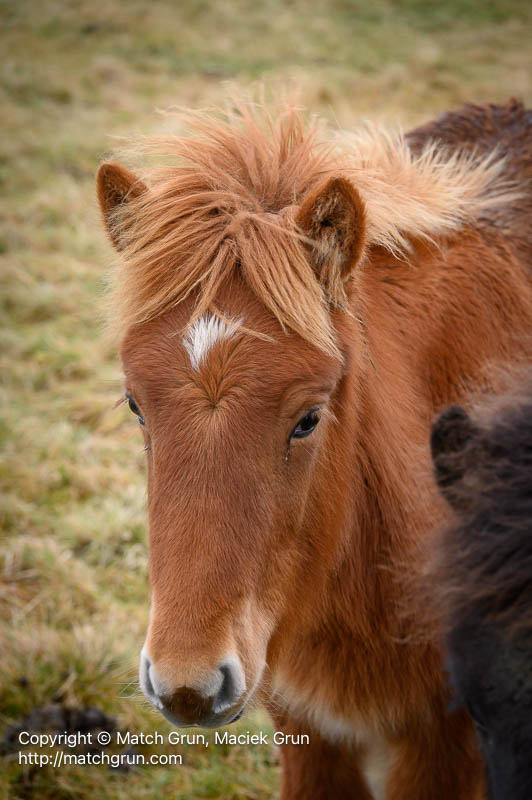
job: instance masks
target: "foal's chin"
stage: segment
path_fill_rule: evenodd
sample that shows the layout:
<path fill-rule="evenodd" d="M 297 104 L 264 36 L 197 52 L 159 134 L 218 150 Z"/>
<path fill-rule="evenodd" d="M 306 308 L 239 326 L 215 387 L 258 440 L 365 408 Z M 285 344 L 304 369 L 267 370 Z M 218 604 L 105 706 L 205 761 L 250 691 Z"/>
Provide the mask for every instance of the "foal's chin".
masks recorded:
<path fill-rule="evenodd" d="M 203 671 L 194 679 L 184 682 L 176 688 L 167 674 L 162 675 L 144 647 L 140 655 L 139 682 L 143 693 L 153 706 L 172 724 L 178 728 L 196 726 L 210 728 L 225 726 L 241 718 L 256 692 L 257 688 L 261 682 L 265 664 L 262 664 L 255 679 L 249 688 L 242 663 L 237 654 L 226 657 L 214 670 L 207 673 Z"/>

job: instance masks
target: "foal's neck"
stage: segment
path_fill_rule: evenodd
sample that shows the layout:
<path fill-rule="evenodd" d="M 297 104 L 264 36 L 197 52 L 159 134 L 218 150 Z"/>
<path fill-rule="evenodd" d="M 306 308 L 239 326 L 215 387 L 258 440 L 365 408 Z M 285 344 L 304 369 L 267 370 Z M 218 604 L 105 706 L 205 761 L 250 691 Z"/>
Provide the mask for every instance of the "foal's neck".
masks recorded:
<path fill-rule="evenodd" d="M 529 279 L 504 237 L 468 228 L 438 247 L 413 243 L 411 261 L 396 259 L 380 249 L 371 254 L 353 288 L 354 321 L 342 334 L 349 367 L 339 392 L 335 411 L 340 424 L 331 427 L 323 471 L 329 477 L 322 481 L 320 504 L 343 510 L 324 522 L 337 525 L 338 560 L 332 564 L 330 573 L 342 569 L 344 590 L 353 592 L 353 602 L 370 604 L 390 594 L 390 571 L 404 572 L 404 563 L 417 556 L 413 552 L 444 511 L 434 486 L 429 449 L 430 427 L 437 411 L 451 402 L 466 402 L 480 390 L 499 388 L 500 364 L 518 363 L 532 356 L 532 295 Z M 324 524 L 313 508 L 314 525 Z"/>

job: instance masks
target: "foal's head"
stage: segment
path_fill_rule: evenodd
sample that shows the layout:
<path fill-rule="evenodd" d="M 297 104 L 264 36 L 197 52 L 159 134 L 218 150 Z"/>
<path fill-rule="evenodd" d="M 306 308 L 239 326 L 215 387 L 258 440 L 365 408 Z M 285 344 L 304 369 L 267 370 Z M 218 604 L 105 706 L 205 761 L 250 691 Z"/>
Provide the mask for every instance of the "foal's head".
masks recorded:
<path fill-rule="evenodd" d="M 238 132 L 219 129 L 217 137 L 183 145 L 189 165 L 157 173 L 149 187 L 118 164 L 103 164 L 98 177 L 99 198 L 110 237 L 124 259 L 114 296 L 126 322 L 122 348 L 126 397 L 140 425 L 147 453 L 150 532 L 151 615 L 140 667 L 141 689 L 174 724 L 220 725 L 237 719 L 261 682 L 275 632 L 290 613 L 311 572 L 334 555 L 334 545 L 322 530 L 319 540 L 312 531 L 327 478 L 322 464 L 332 457 L 331 436 L 343 436 L 335 420 L 345 366 L 341 338 L 357 335 L 357 321 L 338 307 L 347 302 L 353 270 L 362 256 L 365 226 L 364 205 L 348 180 L 326 174 L 320 157 L 312 157 L 303 131 L 280 127 L 268 138 L 249 128 Z"/>

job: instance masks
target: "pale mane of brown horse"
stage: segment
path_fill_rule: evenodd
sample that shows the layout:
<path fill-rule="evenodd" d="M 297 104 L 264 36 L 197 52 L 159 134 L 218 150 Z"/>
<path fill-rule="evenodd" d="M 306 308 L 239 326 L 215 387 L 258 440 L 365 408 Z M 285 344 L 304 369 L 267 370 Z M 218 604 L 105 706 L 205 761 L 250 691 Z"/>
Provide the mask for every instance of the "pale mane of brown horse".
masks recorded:
<path fill-rule="evenodd" d="M 430 472 L 429 429 L 436 410 L 490 384 L 486 366 L 525 360 L 531 352 L 532 295 L 527 264 L 530 242 L 520 208 L 530 207 L 532 147 L 523 132 L 531 120 L 519 105 L 470 109 L 401 138 L 370 130 L 359 136 L 330 139 L 292 107 L 273 114 L 243 104 L 229 120 L 201 115 L 192 118 L 195 134 L 148 145 L 174 158 L 175 164 L 150 170 L 141 179 L 116 163 L 101 166 L 97 188 L 106 226 L 121 258 L 111 295 L 111 310 L 123 339 L 122 356 L 130 405 L 141 421 L 147 450 L 152 602 L 149 629 L 141 660 L 141 686 L 151 701 L 176 724 L 222 725 L 238 717 L 255 696 L 263 696 L 282 732 L 310 732 L 310 745 L 283 744 L 283 800 L 339 798 L 402 800 L 474 800 L 484 795 L 482 769 L 468 715 L 447 712 L 448 693 L 437 636 L 427 639 L 412 597 L 406 610 L 401 577 L 415 571 L 419 543 L 442 511 Z M 469 133 L 459 136 L 467 122 L 479 130 L 477 149 Z"/>

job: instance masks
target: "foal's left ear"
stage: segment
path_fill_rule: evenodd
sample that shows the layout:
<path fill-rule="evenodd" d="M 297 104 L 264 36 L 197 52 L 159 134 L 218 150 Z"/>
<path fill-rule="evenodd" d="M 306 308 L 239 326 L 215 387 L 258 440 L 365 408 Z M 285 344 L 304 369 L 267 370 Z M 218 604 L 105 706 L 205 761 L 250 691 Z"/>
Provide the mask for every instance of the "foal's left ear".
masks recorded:
<path fill-rule="evenodd" d="M 115 162 L 105 162 L 99 166 L 96 179 L 98 200 L 107 232 L 116 249 L 122 250 L 114 213 L 119 206 L 139 196 L 147 190 L 146 184 L 131 172 L 121 165 Z"/>
<path fill-rule="evenodd" d="M 347 279 L 363 255 L 366 237 L 366 215 L 364 203 L 358 192 L 348 179 L 337 177 L 329 180 L 308 195 L 301 205 L 296 217 L 296 223 L 301 232 L 313 242 L 309 247 L 311 263 L 318 278 L 326 290 L 333 296 L 342 283 Z"/>

